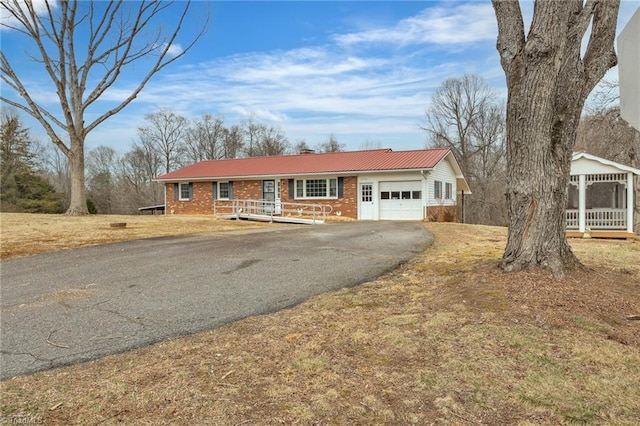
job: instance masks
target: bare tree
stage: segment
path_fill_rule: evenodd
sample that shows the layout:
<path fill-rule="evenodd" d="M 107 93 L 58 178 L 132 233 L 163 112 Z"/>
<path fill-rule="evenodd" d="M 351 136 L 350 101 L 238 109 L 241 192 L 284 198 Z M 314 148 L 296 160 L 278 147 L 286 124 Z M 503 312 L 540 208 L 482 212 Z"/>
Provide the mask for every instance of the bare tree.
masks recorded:
<path fill-rule="evenodd" d="M 225 130 L 224 134 L 223 145 L 223 158 L 234 158 L 238 157 L 241 153 L 244 147 L 243 134 L 241 127 L 237 125 L 233 125 Z"/>
<path fill-rule="evenodd" d="M 481 117 L 489 112 L 496 101 L 496 96 L 482 78 L 476 75 L 466 75 L 461 78 L 452 78 L 444 81 L 432 96 L 431 104 L 426 113 L 426 124 L 420 127 L 429 134 L 431 146 L 446 147 L 451 148 L 465 175 L 469 175 L 471 170 L 470 163 L 485 142 L 474 137 L 478 134 L 477 126 L 480 120 L 487 120 L 487 117 Z"/>
<path fill-rule="evenodd" d="M 243 137 L 243 144 L 246 156 L 250 157 L 261 156 L 258 152 L 258 148 L 260 136 L 265 130 L 265 125 L 255 121 L 254 117 L 249 117 L 240 124 Z"/>
<path fill-rule="evenodd" d="M 262 125 L 260 129 L 257 142 L 254 146 L 253 152 L 253 156 L 271 156 L 284 155 L 290 151 L 290 145 L 283 130 L 279 127 Z"/>
<path fill-rule="evenodd" d="M 142 144 L 159 155 L 163 162 L 163 173 L 168 173 L 181 165 L 181 158 L 185 149 L 184 145 L 188 122 L 186 118 L 171 111 L 164 109 L 157 112 L 145 115 L 145 119 L 148 123 L 147 125 L 138 127 L 138 135 Z"/>
<path fill-rule="evenodd" d="M 306 140 L 302 139 L 297 142 L 293 148 L 293 152 L 297 154 L 315 151 L 307 144 Z"/>
<path fill-rule="evenodd" d="M 426 112 L 425 124 L 421 127 L 430 136 L 426 146 L 437 147 L 446 147 L 451 149 L 469 182 L 474 194 L 465 201 L 465 221 L 471 223 L 494 224 L 504 224 L 506 220 L 506 205 L 504 199 L 504 145 L 505 129 L 504 106 L 498 103 L 497 96 L 481 77 L 474 75 L 466 75 L 461 78 L 452 78 L 445 81 L 433 94 L 430 106 Z"/>
<path fill-rule="evenodd" d="M 47 144 L 39 154 L 40 167 L 42 168 L 47 178 L 56 191 L 65 195 L 64 203 L 68 206 L 68 195 L 70 192 L 70 175 L 67 158 L 62 153 L 55 145 Z"/>
<path fill-rule="evenodd" d="M 116 165 L 118 160 L 116 150 L 110 147 L 100 146 L 91 150 L 87 153 L 86 164 L 88 195 L 93 202 L 96 208 L 99 213 L 108 214 L 116 213 L 117 206 L 115 206 L 117 194 L 116 183 L 117 174 Z"/>
<path fill-rule="evenodd" d="M 205 113 L 198 119 L 193 120 L 186 132 L 185 137 L 186 161 L 195 163 L 200 161 L 224 158 L 224 144 L 225 134 L 224 119 L 220 116 L 214 117 L 210 114 Z"/>
<path fill-rule="evenodd" d="M 527 36 L 518 0 L 492 0 L 498 24 L 497 48 L 506 77 L 508 92 L 507 117 L 507 200 L 509 216 L 509 228 L 507 245 L 500 265 L 506 272 L 539 267 L 547 268 L 557 275 L 561 275 L 581 265 L 567 242 L 564 210 L 566 206 L 570 164 L 580 117 L 586 98 L 606 72 L 617 63 L 614 46 L 619 0 L 567 0 L 563 1 L 535 0 L 533 19 Z M 586 49 L 582 50 L 582 42 L 590 28 L 590 34 Z"/>
<path fill-rule="evenodd" d="M 332 152 L 339 152 L 343 151 L 345 146 L 344 144 L 340 144 L 334 134 L 332 133 L 327 140 L 319 144 L 315 149 L 319 152 L 323 152 L 327 153 Z"/>
<path fill-rule="evenodd" d="M 143 145 L 134 145 L 134 148 L 123 156 L 118 163 L 118 186 L 122 203 L 122 214 L 135 213 L 138 207 L 162 204 L 164 193 L 163 186 L 152 180 L 160 173 L 162 161 L 161 157 L 151 149 Z"/>
<path fill-rule="evenodd" d="M 51 140 L 68 159 L 71 178 L 71 197 L 67 215 L 87 214 L 84 170 L 85 152 L 85 140 L 88 134 L 108 118 L 118 113 L 138 96 L 152 76 L 187 53 L 204 32 L 205 24 L 188 45 L 177 53 L 177 39 L 185 22 L 191 5 L 189 1 L 177 3 L 179 10 L 172 12 L 174 2 L 139 1 L 81 2 L 74 0 L 57 2 L 44 0 L 42 15 L 33 0 L 1 0 L 0 6 L 10 16 L 0 24 L 17 36 L 23 36 L 22 43 L 26 48 L 30 42 L 36 51 L 26 54 L 39 66 L 43 67 L 58 97 L 60 110 L 47 109 L 34 98 L 36 90 L 27 87 L 12 65 L 19 59 L 6 57 L 4 49 L 0 54 L 0 67 L 3 83 L 22 100 L 16 100 L 3 92 L 1 100 L 26 112 L 38 120 Z M 106 111 L 98 111 L 94 120 L 86 123 L 87 112 L 115 82 L 133 66 L 144 71 L 140 82 L 119 105 Z M 151 27 L 158 17 L 170 12 L 177 17 L 175 26 L 166 32 L 160 27 L 154 32 Z"/>

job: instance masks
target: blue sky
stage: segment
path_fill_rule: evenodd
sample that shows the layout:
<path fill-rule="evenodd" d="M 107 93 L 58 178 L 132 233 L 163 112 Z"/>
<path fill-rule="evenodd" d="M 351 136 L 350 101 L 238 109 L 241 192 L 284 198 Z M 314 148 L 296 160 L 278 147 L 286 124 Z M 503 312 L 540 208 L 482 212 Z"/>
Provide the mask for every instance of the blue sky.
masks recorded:
<path fill-rule="evenodd" d="M 208 10 L 211 15 L 208 32 L 188 54 L 154 77 L 134 102 L 88 135 L 87 150 L 104 144 L 124 153 L 137 138 L 136 127 L 145 124 L 143 115 L 165 108 L 192 118 L 204 113 L 224 116 L 227 126 L 251 117 L 259 122 L 281 127 L 292 144 L 304 139 L 311 147 L 324 141 L 332 134 L 351 151 L 368 144 L 396 149 L 423 149 L 426 140 L 425 133 L 419 129 L 432 94 L 444 80 L 469 73 L 481 75 L 501 97 L 506 96 L 503 73 L 495 47 L 497 29 L 491 1 L 450 1 L 291 1 L 287 2 L 257 1 L 194 2 L 190 27 L 176 44 L 184 46 Z M 25 60 L 23 44 L 12 31 L 2 30 L 3 50 L 27 85 L 38 93 L 38 101 L 48 105 L 55 100 L 55 93 L 33 62 Z M 139 78 L 140 68 L 128 70 L 95 106 L 107 110 L 128 94 Z M 619 18 L 619 32 L 640 5 L 638 0 L 623 0 Z M 24 115 L 25 123 L 44 143 L 48 140 L 38 124 Z M 530 19 L 532 7 L 530 2 L 523 2 L 525 21 Z M 615 78 L 617 70 L 613 69 L 608 76 Z M 165 15 L 169 26 L 174 18 Z M 11 95 L 3 88 L 3 96 Z"/>

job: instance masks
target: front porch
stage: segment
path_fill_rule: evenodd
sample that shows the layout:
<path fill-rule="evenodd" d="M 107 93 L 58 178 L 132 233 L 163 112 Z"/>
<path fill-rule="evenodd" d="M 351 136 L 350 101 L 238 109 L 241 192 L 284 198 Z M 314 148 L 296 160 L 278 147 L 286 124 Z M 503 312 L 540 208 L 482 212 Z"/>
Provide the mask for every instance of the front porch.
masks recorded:
<path fill-rule="evenodd" d="M 568 237 L 623 238 L 635 238 L 634 225 L 634 177 L 640 174 L 639 170 L 581 152 L 574 155 L 571 168 L 570 184 L 568 190 L 568 203 L 566 211 L 566 228 Z"/>

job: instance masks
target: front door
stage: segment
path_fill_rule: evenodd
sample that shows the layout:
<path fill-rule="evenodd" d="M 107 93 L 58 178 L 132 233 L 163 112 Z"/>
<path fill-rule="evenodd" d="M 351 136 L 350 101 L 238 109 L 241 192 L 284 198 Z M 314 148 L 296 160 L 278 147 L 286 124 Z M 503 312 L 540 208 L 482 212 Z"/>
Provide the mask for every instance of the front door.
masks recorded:
<path fill-rule="evenodd" d="M 265 214 L 270 215 L 275 213 L 276 189 L 275 180 L 264 180 L 262 186 L 263 212 Z"/>
<path fill-rule="evenodd" d="M 375 204 L 373 194 L 373 183 L 360 183 L 360 191 L 359 220 L 375 220 Z"/>

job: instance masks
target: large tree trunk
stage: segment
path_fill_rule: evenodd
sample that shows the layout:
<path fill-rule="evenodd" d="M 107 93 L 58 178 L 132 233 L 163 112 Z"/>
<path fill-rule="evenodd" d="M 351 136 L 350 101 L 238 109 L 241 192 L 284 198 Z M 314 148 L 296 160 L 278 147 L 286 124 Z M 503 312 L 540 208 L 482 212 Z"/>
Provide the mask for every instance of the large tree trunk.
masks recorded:
<path fill-rule="evenodd" d="M 535 1 L 533 23 L 526 39 L 518 1 L 494 0 L 499 31 L 498 48 L 508 87 L 507 122 L 507 198 L 509 218 L 509 229 L 507 246 L 501 262 L 502 268 L 507 271 L 515 271 L 534 267 L 548 268 L 559 276 L 580 265 L 567 242 L 565 230 L 565 213 L 570 165 L 580 115 L 587 96 L 606 71 L 617 63 L 613 45 L 618 7 L 618 1 L 580 0 L 551 1 L 539 0 Z M 592 35 L 583 60 L 581 56 L 581 43 L 593 16 Z"/>
<path fill-rule="evenodd" d="M 87 215 L 88 211 L 86 200 L 85 175 L 84 141 L 71 139 L 71 148 L 67 153 L 70 175 L 70 183 L 71 187 L 70 196 L 70 204 L 65 214 L 72 216 Z"/>

